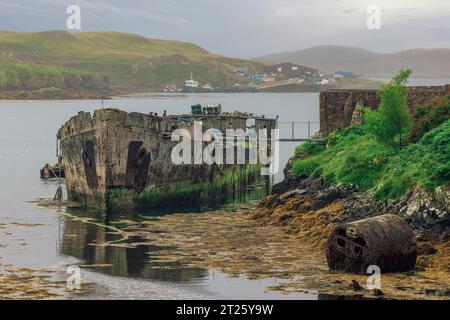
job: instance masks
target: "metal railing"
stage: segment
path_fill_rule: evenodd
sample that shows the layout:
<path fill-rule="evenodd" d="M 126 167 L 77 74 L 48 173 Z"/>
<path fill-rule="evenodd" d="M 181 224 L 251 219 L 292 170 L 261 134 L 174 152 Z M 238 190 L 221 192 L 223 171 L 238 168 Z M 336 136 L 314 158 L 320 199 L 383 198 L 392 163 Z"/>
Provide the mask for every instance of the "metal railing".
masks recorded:
<path fill-rule="evenodd" d="M 319 131 L 320 127 L 320 122 L 304 121 L 306 122 L 278 122 L 278 127 L 280 134 L 279 142 L 298 142 L 312 140 L 315 132 Z"/>

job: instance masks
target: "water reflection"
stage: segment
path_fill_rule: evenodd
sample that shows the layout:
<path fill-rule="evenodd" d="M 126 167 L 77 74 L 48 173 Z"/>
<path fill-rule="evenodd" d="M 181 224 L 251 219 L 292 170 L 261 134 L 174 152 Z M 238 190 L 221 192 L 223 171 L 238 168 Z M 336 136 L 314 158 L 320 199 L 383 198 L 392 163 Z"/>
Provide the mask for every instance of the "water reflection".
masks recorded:
<path fill-rule="evenodd" d="M 89 246 L 89 242 L 120 238 L 110 228 L 89 224 L 59 215 L 52 209 L 39 208 L 28 200 L 39 198 L 52 198 L 59 184 L 58 182 L 42 182 L 39 178 L 39 171 L 45 162 L 55 163 L 55 134 L 62 124 L 79 111 L 92 111 L 99 108 L 99 101 L 91 100 L 72 100 L 70 101 L 0 101 L 0 143 L 3 151 L 0 155 L 0 166 L 5 173 L 0 181 L 0 223 L 6 223 L 0 243 L 8 246 L 0 249 L 2 263 L 8 263 L 27 268 L 48 268 L 74 263 L 70 256 L 81 258 L 82 264 L 103 263 L 110 263 L 113 267 L 93 269 L 102 273 L 85 271 L 83 279 L 90 276 L 93 283 L 114 280 L 108 283 L 116 295 L 111 295 L 107 292 L 100 291 L 97 298 L 138 298 L 146 296 L 152 298 L 166 298 L 170 297 L 189 298 L 195 297 L 190 290 L 188 295 L 176 285 L 169 284 L 160 286 L 156 281 L 143 281 L 141 286 L 136 279 L 116 277 L 107 274 L 127 275 L 140 277 L 152 272 L 157 279 L 182 279 L 186 273 L 193 274 L 188 267 L 181 267 L 176 270 L 167 270 L 157 264 L 156 257 L 146 256 L 145 252 L 152 248 L 150 243 L 134 249 L 114 247 Z M 197 104 L 221 103 L 227 112 L 236 110 L 261 114 L 274 119 L 279 114 L 279 121 L 319 121 L 319 100 L 318 93 L 266 94 L 212 94 L 166 95 L 162 98 L 158 95 L 136 98 L 123 98 L 105 102 L 105 106 L 118 108 L 130 112 L 156 112 L 162 114 L 164 109 L 170 114 L 184 114 L 190 105 Z M 280 170 L 293 153 L 297 143 L 282 143 L 280 147 Z M 110 222 L 95 214 L 80 211 L 72 213 L 79 217 L 95 217 L 95 222 L 109 226 Z M 225 281 L 220 282 L 216 276 L 211 282 L 217 285 L 217 292 L 224 292 L 226 285 Z M 251 287 L 240 282 L 239 289 L 229 290 L 235 294 Z M 13 227 L 12 223 L 40 224 L 33 227 Z M 200 274 L 197 270 L 195 275 L 186 278 L 204 277 L 204 269 Z M 274 179 L 278 182 L 282 177 L 282 169 Z M 259 288 L 259 293 L 263 291 L 266 285 Z M 150 214 L 159 215 L 163 213 L 155 212 Z M 258 296 L 252 293 L 249 298 Z M 137 215 L 131 219 L 140 219 Z M 28 246 L 20 246 L 24 242 Z M 131 288 L 129 292 L 123 288 Z M 183 276 L 176 276 L 177 272 Z"/>
<path fill-rule="evenodd" d="M 157 247 L 150 244 L 142 244 L 130 247 L 126 247 L 127 244 L 141 242 L 142 239 L 132 237 L 121 243 L 122 246 L 109 246 L 95 245 L 107 242 L 120 240 L 120 235 L 111 232 L 109 228 L 100 226 L 96 224 L 85 223 L 78 220 L 66 219 L 64 223 L 60 249 L 60 254 L 69 255 L 81 260 L 86 265 L 90 265 L 94 266 L 95 270 L 113 276 L 132 277 L 136 277 L 166 281 L 180 282 L 184 282 L 203 278 L 207 276 L 207 270 L 187 268 L 177 264 L 174 261 L 173 265 L 165 265 L 153 259 L 152 252 L 157 252 L 163 250 L 172 250 L 176 248 L 164 247 Z M 108 226 L 109 220 L 105 217 L 97 217 L 96 223 L 103 223 Z M 71 213 L 81 216 L 83 212 L 75 211 Z M 121 218 L 128 219 L 133 217 L 122 217 Z"/>
<path fill-rule="evenodd" d="M 109 215 L 99 212 L 76 209 L 67 209 L 67 215 L 74 217 L 63 220 L 60 238 L 60 253 L 77 258 L 87 267 L 91 266 L 95 271 L 114 276 L 129 277 L 175 282 L 179 283 L 197 281 L 207 278 L 209 273 L 207 269 L 194 268 L 184 265 L 179 261 L 169 261 L 159 259 L 161 252 L 176 252 L 176 247 L 153 246 L 150 235 L 164 232 L 159 230 L 145 230 L 149 236 L 145 239 L 135 236 L 123 238 L 122 230 L 132 231 L 124 221 L 131 221 L 136 225 L 132 227 L 141 230 L 148 226 L 138 224 L 143 218 L 156 217 L 176 212 L 169 210 L 155 210 L 143 212 L 117 213 Z M 226 205 L 215 206 L 212 201 L 209 208 L 181 208 L 175 213 L 186 213 L 211 211 L 219 209 L 225 212 L 235 211 L 236 206 L 255 201 L 262 198 L 270 192 L 270 180 L 265 180 L 257 184 L 249 186 L 239 192 L 231 192 L 231 196 Z"/>

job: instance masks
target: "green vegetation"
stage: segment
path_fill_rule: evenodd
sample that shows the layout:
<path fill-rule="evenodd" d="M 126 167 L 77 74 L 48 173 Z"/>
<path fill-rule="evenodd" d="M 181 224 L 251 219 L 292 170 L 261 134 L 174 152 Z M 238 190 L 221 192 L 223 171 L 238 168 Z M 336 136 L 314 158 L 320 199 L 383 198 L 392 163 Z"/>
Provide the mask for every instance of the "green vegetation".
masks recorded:
<path fill-rule="evenodd" d="M 413 125 L 410 132 L 410 140 L 413 142 L 417 142 L 425 133 L 449 119 L 450 119 L 450 94 L 433 100 L 424 105 L 418 107 L 416 111 L 413 115 Z"/>
<path fill-rule="evenodd" d="M 70 89 L 75 88 L 80 89 L 105 90 L 110 88 L 107 77 L 87 71 L 73 68 L 50 65 L 38 65 L 31 63 L 19 63 L 3 61 L 0 58 L 0 90 L 34 90 L 46 88 L 51 88 Z"/>
<path fill-rule="evenodd" d="M 312 176 L 316 177 L 321 176 L 329 183 L 336 183 L 355 184 L 364 190 L 366 190 L 374 186 L 376 181 L 381 177 L 382 170 L 388 158 L 395 154 L 392 150 L 367 133 L 367 129 L 359 126 L 355 126 L 343 130 L 332 133 L 329 138 L 326 149 L 310 156 L 305 159 L 301 159 L 294 162 L 294 170 L 297 174 L 305 177 Z M 307 142 L 299 147 L 297 151 L 302 153 L 306 149 L 312 149 L 314 144 L 319 144 L 319 142 Z M 321 145 L 315 148 L 320 148 Z"/>
<path fill-rule="evenodd" d="M 365 110 L 365 119 L 366 125 L 369 129 L 380 142 L 385 143 L 391 147 L 400 150 L 406 141 L 405 137 L 409 133 L 410 121 L 409 111 L 407 103 L 407 93 L 406 82 L 411 74 L 411 70 L 401 70 L 399 74 L 395 76 L 392 82 L 383 86 L 380 91 L 381 103 L 377 110 L 373 111 L 369 109 Z"/>
<path fill-rule="evenodd" d="M 0 32 L 0 90 L 29 90 L 50 87 L 62 88 L 103 89 L 111 87 L 149 87 L 175 83 L 181 85 L 193 74 L 196 80 L 210 83 L 214 85 L 222 85 L 226 82 L 236 82 L 240 80 L 231 72 L 237 67 L 245 66 L 254 71 L 260 64 L 251 61 L 223 57 L 212 54 L 198 46 L 186 42 L 149 39 L 137 35 L 114 32 L 94 32 L 70 33 L 63 31 L 49 31 L 36 33 Z"/>
<path fill-rule="evenodd" d="M 300 158 L 293 163 L 294 172 L 298 175 L 305 177 L 323 177 L 326 182 L 336 184 L 353 184 L 358 186 L 360 191 L 373 191 L 377 199 L 385 201 L 403 196 L 407 191 L 416 186 L 431 191 L 440 186 L 450 182 L 450 121 L 448 115 L 444 121 L 440 111 L 448 109 L 448 98 L 441 99 L 439 106 L 433 105 L 428 108 L 429 112 L 420 111 L 421 116 L 417 118 L 434 119 L 427 122 L 428 126 L 421 129 L 421 133 L 429 128 L 417 142 L 406 145 L 405 135 L 408 131 L 409 116 L 404 114 L 403 104 L 407 92 L 403 87 L 406 72 L 402 72 L 394 80 L 392 84 L 383 88 L 382 102 L 378 111 L 366 111 L 369 116 L 367 122 L 360 126 L 354 126 L 331 133 L 327 139 L 326 148 L 322 142 L 311 141 L 299 146 L 296 151 Z M 401 129 L 395 126 L 396 122 Z M 389 131 L 392 135 L 386 136 Z M 439 116 L 433 115 L 439 112 Z"/>
<path fill-rule="evenodd" d="M 245 195 L 242 191 L 245 187 L 258 181 L 261 176 L 260 173 L 261 167 L 258 165 L 247 165 L 229 169 L 225 171 L 223 176 L 218 176 L 211 182 L 202 182 L 194 184 L 170 185 L 169 186 L 155 187 L 139 192 L 131 192 L 126 189 L 120 189 L 112 190 L 110 194 L 110 204 L 111 208 L 124 207 L 142 209 L 180 207 L 180 205 L 186 207 L 197 207 L 205 205 L 217 205 Z M 241 203 L 246 199 L 240 199 Z"/>
<path fill-rule="evenodd" d="M 383 176 L 377 187 L 376 194 L 380 199 L 397 198 L 402 195 L 411 187 L 417 185 L 431 191 L 437 187 L 446 184 L 450 182 L 450 120 L 449 120 L 424 135 L 417 143 L 411 144 L 406 148 L 400 152 L 398 156 L 392 158 L 386 166 Z"/>
<path fill-rule="evenodd" d="M 334 132 L 330 138 L 325 150 L 311 154 L 306 158 L 295 161 L 293 168 L 295 173 L 304 177 L 313 176 L 317 177 L 322 176 L 328 183 L 357 185 L 361 191 L 373 190 L 378 199 L 385 200 L 398 198 L 405 194 L 412 186 L 419 186 L 431 191 L 437 187 L 450 182 L 450 119 L 427 133 L 416 143 L 409 145 L 398 153 L 373 137 L 367 127 L 357 126 Z M 297 148 L 297 152 L 308 154 L 308 150 L 319 150 L 323 148 L 321 142 L 308 142 Z"/>

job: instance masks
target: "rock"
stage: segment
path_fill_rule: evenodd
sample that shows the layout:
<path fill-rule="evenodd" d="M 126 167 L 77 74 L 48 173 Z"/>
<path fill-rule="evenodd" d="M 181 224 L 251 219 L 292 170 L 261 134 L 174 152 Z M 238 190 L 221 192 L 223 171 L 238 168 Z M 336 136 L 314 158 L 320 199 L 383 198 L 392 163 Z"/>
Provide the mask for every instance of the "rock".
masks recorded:
<path fill-rule="evenodd" d="M 362 286 L 357 282 L 359 281 L 353 280 L 352 281 L 350 285 L 350 288 L 355 291 L 360 291 L 364 290 Z"/>
<path fill-rule="evenodd" d="M 316 180 L 312 180 L 309 186 L 309 187 L 310 192 L 315 192 L 320 191 L 322 190 L 324 185 L 324 181 L 321 179 L 314 179 Z"/>
<path fill-rule="evenodd" d="M 321 200 L 325 202 L 331 202 L 339 198 L 340 194 L 339 190 L 338 189 L 334 187 L 330 187 L 317 195 L 317 199 Z"/>
<path fill-rule="evenodd" d="M 421 242 L 431 241 L 430 240 L 430 236 L 428 232 L 422 231 L 416 236 L 416 241 Z"/>
<path fill-rule="evenodd" d="M 440 236 L 440 240 L 444 242 L 449 241 L 450 239 L 450 231 L 446 231 Z"/>
<path fill-rule="evenodd" d="M 379 289 L 374 289 L 373 291 L 373 295 L 377 297 L 385 296 L 384 295 L 384 293 Z"/>
<path fill-rule="evenodd" d="M 279 195 L 291 190 L 297 189 L 301 185 L 304 178 L 299 177 L 294 175 L 287 177 L 280 183 L 274 185 L 272 189 L 272 194 L 277 195 L 275 194 Z"/>
<path fill-rule="evenodd" d="M 436 253 L 437 251 L 437 250 L 434 246 L 429 243 L 423 243 L 418 245 L 417 249 L 418 255 L 431 255 Z"/>
<path fill-rule="evenodd" d="M 439 234 L 443 232 L 444 230 L 443 226 L 439 225 L 440 224 L 436 224 L 432 226 L 431 231 L 434 233 Z"/>
<path fill-rule="evenodd" d="M 448 186 L 444 186 L 436 189 L 433 193 L 419 188 L 413 190 L 403 197 L 401 202 L 403 206 L 402 214 L 411 218 L 411 220 L 415 227 L 430 230 L 434 233 L 439 234 L 445 230 L 445 226 L 448 226 L 450 221 L 450 201 L 448 200 L 450 196 L 450 190 Z"/>
<path fill-rule="evenodd" d="M 287 196 L 304 195 L 319 201 L 314 209 L 319 209 L 328 205 L 338 200 L 344 206 L 345 216 L 342 217 L 342 222 L 349 222 L 391 213 L 398 215 L 404 218 L 415 231 L 428 231 L 435 236 L 422 239 L 418 238 L 418 241 L 429 241 L 439 240 L 439 236 L 445 233 L 447 234 L 440 239 L 450 239 L 450 186 L 444 186 L 436 189 L 434 193 L 421 188 L 417 188 L 410 190 L 400 199 L 390 200 L 386 203 L 375 199 L 373 192 L 369 191 L 362 193 L 358 193 L 358 187 L 351 185 L 330 185 L 324 182 L 323 178 L 306 178 L 297 176 L 291 172 L 282 182 L 274 186 L 271 194 L 281 196 L 278 200 L 272 199 L 270 203 L 272 209 L 279 203 L 284 203 L 281 197 L 284 193 L 289 192 Z M 425 237 L 425 233 L 420 236 Z"/>
<path fill-rule="evenodd" d="M 297 153 L 295 153 L 288 161 L 283 171 L 285 177 L 288 178 L 294 175 L 296 175 L 295 174 L 292 169 L 294 161 L 298 159 L 302 158 L 302 155 Z"/>
<path fill-rule="evenodd" d="M 288 198 L 292 198 L 290 197 L 298 195 L 303 195 L 307 193 L 307 190 L 303 189 L 294 189 L 296 190 L 289 191 L 285 193 L 280 197 L 283 199 Z"/>

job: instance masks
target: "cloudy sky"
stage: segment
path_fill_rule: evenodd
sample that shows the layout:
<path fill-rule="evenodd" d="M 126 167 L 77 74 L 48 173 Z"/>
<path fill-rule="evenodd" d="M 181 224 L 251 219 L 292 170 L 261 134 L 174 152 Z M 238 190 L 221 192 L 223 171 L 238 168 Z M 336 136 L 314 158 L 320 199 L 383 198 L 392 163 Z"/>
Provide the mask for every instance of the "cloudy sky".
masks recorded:
<path fill-rule="evenodd" d="M 277 52 L 301 49 L 316 45 L 329 44 L 357 46 L 380 52 L 392 52 L 398 50 L 412 48 L 450 47 L 450 0 L 444 0 L 126 0 L 80 0 L 18 0 L 8 1 L 0 0 L 0 30 L 36 31 L 66 28 L 66 8 L 73 3 L 81 7 L 81 31 L 111 30 L 136 33 L 153 38 L 173 39 L 194 42 L 213 52 L 232 56 L 251 57 Z M 371 5 L 377 5 L 381 10 L 381 30 L 368 30 L 366 23 L 368 18 L 367 7 Z"/>

